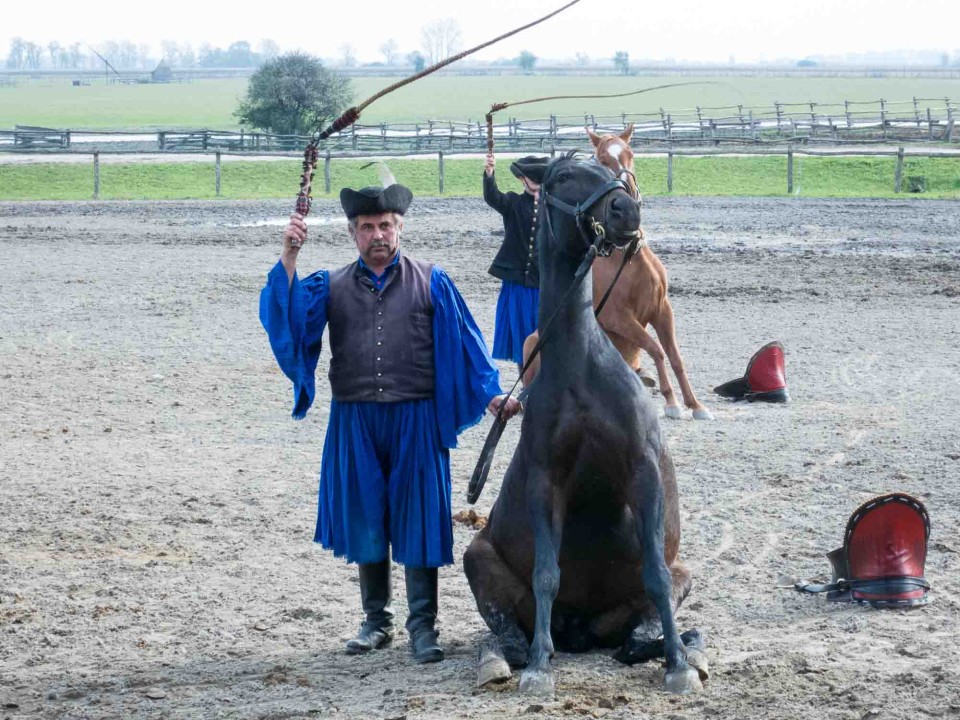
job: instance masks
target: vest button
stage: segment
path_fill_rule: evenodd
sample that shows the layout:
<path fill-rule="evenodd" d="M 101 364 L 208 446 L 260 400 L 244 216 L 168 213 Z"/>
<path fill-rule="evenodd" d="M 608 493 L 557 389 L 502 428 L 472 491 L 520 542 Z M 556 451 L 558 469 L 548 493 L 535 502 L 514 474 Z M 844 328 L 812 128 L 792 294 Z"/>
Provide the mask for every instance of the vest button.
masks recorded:
<path fill-rule="evenodd" d="M 383 344 L 382 343 L 381 341 L 377 341 L 377 345 L 379 346 Z"/>

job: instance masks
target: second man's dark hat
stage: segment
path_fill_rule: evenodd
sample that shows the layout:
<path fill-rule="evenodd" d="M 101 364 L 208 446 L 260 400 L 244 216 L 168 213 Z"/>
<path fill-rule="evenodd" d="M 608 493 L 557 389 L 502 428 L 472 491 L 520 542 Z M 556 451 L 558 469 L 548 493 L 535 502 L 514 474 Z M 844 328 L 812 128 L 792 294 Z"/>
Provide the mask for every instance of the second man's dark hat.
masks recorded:
<path fill-rule="evenodd" d="M 510 164 L 510 170 L 517 178 L 526 177 L 537 184 L 541 184 L 547 167 L 550 161 L 549 157 L 539 157 L 530 155 L 519 159 Z"/>
<path fill-rule="evenodd" d="M 345 188 L 341 189 L 340 198 L 341 205 L 348 219 L 352 219 L 360 215 L 376 215 L 388 212 L 394 212 L 404 215 L 412 200 L 413 196 L 409 189 L 399 184 L 392 184 L 385 188 L 377 186 L 371 186 L 356 190 Z"/>

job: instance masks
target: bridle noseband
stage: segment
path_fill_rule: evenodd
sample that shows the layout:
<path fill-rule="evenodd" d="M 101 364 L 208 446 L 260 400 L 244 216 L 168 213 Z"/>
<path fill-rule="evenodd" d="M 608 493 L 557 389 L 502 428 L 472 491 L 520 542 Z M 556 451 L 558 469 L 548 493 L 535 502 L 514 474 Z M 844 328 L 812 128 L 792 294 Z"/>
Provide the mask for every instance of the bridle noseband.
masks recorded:
<path fill-rule="evenodd" d="M 608 181 L 593 192 L 586 200 L 579 202 L 574 206 L 569 204 L 546 191 L 545 186 L 540 189 L 545 203 L 573 217 L 579 232 L 589 245 L 596 247 L 596 254 L 604 257 L 609 256 L 616 246 L 607 236 L 606 225 L 606 217 L 601 223 L 592 215 L 588 214 L 591 208 L 610 193 L 616 190 L 624 190 L 629 195 L 629 189 L 622 180 L 614 178 Z M 549 211 L 546 215 L 546 227 L 551 239 L 555 238 L 552 228 Z M 589 220 L 589 227 L 592 237 L 584 230 L 585 225 L 584 220 Z"/>

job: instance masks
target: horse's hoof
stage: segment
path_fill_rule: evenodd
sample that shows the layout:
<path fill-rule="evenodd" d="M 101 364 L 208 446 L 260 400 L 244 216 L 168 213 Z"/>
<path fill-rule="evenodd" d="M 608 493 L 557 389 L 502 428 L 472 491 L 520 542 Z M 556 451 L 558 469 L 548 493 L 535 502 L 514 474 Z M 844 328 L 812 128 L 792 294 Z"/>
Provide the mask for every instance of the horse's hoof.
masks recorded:
<path fill-rule="evenodd" d="M 664 407 L 664 413 L 665 417 L 672 419 L 682 419 L 682 410 L 680 406 L 676 405 L 669 405 Z"/>
<path fill-rule="evenodd" d="M 644 369 L 637 369 L 636 372 L 643 385 L 649 388 L 655 388 L 657 384 L 657 380 Z"/>
<path fill-rule="evenodd" d="M 539 670 L 526 670 L 522 672 L 519 685 L 519 689 L 522 694 L 551 699 L 555 696 L 555 685 L 552 673 Z"/>
<path fill-rule="evenodd" d="M 481 688 L 491 684 L 504 682 L 512 677 L 512 673 L 509 665 L 504 658 L 487 657 L 489 658 L 482 659 L 478 669 L 477 686 Z"/>
<path fill-rule="evenodd" d="M 489 684 L 502 682 L 509 679 L 512 675 L 510 667 L 505 658 L 498 639 L 494 638 L 481 641 L 478 660 L 478 670 L 477 687 L 484 687 Z"/>
<path fill-rule="evenodd" d="M 697 671 L 701 682 L 706 682 L 709 678 L 709 666 L 706 654 L 701 650 L 694 647 L 685 647 L 686 658 L 689 665 Z"/>
<path fill-rule="evenodd" d="M 682 695 L 694 694 L 700 692 L 703 688 L 698 671 L 692 667 L 688 667 L 685 669 L 666 673 L 664 677 L 664 689 L 673 694 Z"/>
<path fill-rule="evenodd" d="M 714 415 L 706 408 L 702 408 L 693 410 L 693 418 L 697 420 L 714 420 Z"/>

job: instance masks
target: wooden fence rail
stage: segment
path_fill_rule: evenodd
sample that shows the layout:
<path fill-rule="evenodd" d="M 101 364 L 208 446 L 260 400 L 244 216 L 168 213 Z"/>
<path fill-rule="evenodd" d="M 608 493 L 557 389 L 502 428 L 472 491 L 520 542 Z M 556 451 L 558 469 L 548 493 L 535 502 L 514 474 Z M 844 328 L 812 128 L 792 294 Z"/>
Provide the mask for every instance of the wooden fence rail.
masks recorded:
<path fill-rule="evenodd" d="M 585 126 L 599 132 L 619 131 L 628 123 L 634 123 L 633 145 L 684 145 L 841 144 L 960 141 L 960 134 L 954 131 L 958 113 L 950 98 L 914 98 L 908 101 L 846 101 L 834 104 L 776 102 L 772 107 L 738 105 L 671 110 L 603 116 L 591 115 L 552 115 L 537 119 L 498 118 L 494 128 L 496 148 L 503 151 L 542 152 L 580 147 L 585 140 Z M 425 152 L 485 152 L 486 128 L 482 121 L 430 121 L 371 125 L 357 124 L 321 143 L 321 151 L 344 152 L 416 153 Z M 140 148 L 167 152 L 240 151 L 254 153 L 285 153 L 303 149 L 310 137 L 253 132 L 204 130 L 162 130 L 155 133 L 155 147 L 143 134 L 127 133 Z M 135 144 L 122 138 L 123 134 L 17 126 L 13 131 L 0 131 L 0 150 L 19 152 L 60 150 L 76 146 Z"/>
<path fill-rule="evenodd" d="M 790 145 L 786 148 L 756 148 L 737 150 L 733 157 L 766 156 L 786 156 L 786 194 L 794 194 L 794 156 L 799 155 L 818 157 L 890 157 L 895 159 L 892 176 L 894 193 L 901 193 L 902 187 L 904 162 L 906 158 L 952 158 L 960 164 L 960 151 L 912 151 L 908 153 L 903 146 L 895 150 L 819 150 Z M 675 179 L 675 166 L 674 159 L 678 157 L 731 156 L 731 152 L 715 148 L 670 148 L 644 151 L 649 155 L 666 157 L 667 165 L 666 190 L 672 193 Z M 214 157 L 214 186 L 216 197 L 222 196 L 222 159 L 224 155 L 242 157 L 249 154 L 237 150 L 227 151 L 218 149 L 206 152 Z M 99 200 L 101 193 L 100 157 L 105 154 L 142 156 L 146 153 L 128 151 L 112 152 L 92 151 L 94 177 L 93 198 Z M 350 159 L 370 156 L 350 152 L 336 155 L 328 150 L 324 154 L 324 193 L 330 194 L 332 186 L 331 161 L 339 159 Z M 443 196 L 445 190 L 445 153 L 443 149 L 435 152 L 438 165 L 438 193 Z M 911 192 L 923 192 L 922 179 L 910 177 Z"/>

